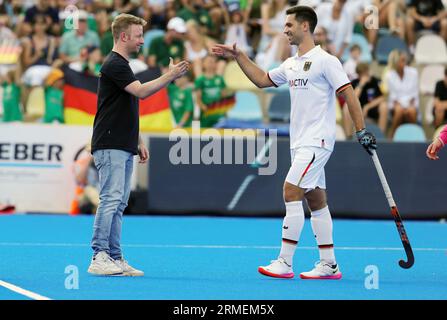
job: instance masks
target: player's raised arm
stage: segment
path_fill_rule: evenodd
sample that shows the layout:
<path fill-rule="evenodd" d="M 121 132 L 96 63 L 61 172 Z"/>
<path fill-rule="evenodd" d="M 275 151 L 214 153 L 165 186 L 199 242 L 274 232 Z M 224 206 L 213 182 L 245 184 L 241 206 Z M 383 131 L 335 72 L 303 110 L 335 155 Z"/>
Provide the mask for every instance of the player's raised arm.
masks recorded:
<path fill-rule="evenodd" d="M 125 87 L 126 91 L 135 96 L 143 99 L 155 93 L 176 79 L 184 75 L 188 71 L 189 67 L 189 63 L 186 61 L 182 61 L 177 64 L 174 64 L 172 58 L 170 58 L 169 71 L 158 78 L 154 80 L 141 84 L 140 81 L 135 81 Z"/>
<path fill-rule="evenodd" d="M 218 56 L 235 59 L 247 77 L 259 88 L 263 88 L 275 86 L 275 85 L 270 79 L 267 73 L 256 65 L 246 54 L 237 48 L 236 44 L 231 45 L 233 46 L 227 45 L 217 44 L 212 47 L 212 53 Z"/>

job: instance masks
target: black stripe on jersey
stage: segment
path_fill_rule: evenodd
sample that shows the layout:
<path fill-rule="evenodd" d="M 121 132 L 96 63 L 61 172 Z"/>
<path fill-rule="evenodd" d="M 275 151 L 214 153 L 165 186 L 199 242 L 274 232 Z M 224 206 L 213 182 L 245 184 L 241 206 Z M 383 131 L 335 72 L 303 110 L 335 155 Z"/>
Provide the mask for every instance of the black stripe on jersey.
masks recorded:
<path fill-rule="evenodd" d="M 349 83 L 347 83 L 343 85 L 336 90 L 337 95 L 338 94 L 350 86 L 351 86 L 351 85 L 350 81 Z"/>

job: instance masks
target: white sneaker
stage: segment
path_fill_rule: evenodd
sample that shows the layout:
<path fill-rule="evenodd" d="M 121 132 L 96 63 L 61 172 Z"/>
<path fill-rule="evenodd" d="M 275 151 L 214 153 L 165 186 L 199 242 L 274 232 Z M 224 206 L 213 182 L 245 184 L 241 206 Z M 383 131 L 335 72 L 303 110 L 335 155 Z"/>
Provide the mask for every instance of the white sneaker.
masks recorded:
<path fill-rule="evenodd" d="M 337 264 L 336 265 L 332 265 L 328 263 L 323 261 L 319 262 L 321 261 L 315 263 L 315 268 L 312 270 L 308 272 L 304 272 L 300 274 L 300 278 L 303 279 L 324 279 L 337 280 L 341 279 L 342 275 Z"/>
<path fill-rule="evenodd" d="M 97 253 L 95 257 L 93 257 L 90 265 L 88 269 L 88 273 L 96 275 L 123 275 L 123 270 L 115 264 L 114 260 L 104 251 L 100 251 L 102 252 Z"/>
<path fill-rule="evenodd" d="M 129 265 L 127 261 L 123 259 L 119 259 L 121 260 L 114 260 L 116 265 L 117 266 L 121 269 L 124 276 L 144 276 L 144 272 L 136 269 Z"/>
<path fill-rule="evenodd" d="M 277 278 L 293 278 L 294 276 L 293 269 L 292 271 L 292 266 L 288 265 L 285 260 L 281 257 L 280 257 L 276 260 L 272 260 L 270 265 L 266 266 L 260 266 L 258 269 L 259 272 L 264 275 Z"/>

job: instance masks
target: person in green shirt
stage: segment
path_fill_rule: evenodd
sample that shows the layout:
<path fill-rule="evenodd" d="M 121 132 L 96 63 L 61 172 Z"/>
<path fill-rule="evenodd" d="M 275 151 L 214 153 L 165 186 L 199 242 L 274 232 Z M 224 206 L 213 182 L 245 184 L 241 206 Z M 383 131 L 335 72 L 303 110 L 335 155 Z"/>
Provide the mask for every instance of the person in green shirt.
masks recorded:
<path fill-rule="evenodd" d="M 176 15 L 186 21 L 193 19 L 202 27 L 201 30 L 206 34 L 213 36 L 214 25 L 212 20 L 208 11 L 205 7 L 203 0 L 182 0 L 183 8 Z"/>
<path fill-rule="evenodd" d="M 226 85 L 223 77 L 217 74 L 216 71 L 217 57 L 213 55 L 207 55 L 203 60 L 203 74 L 195 79 L 196 100 L 201 110 L 201 127 L 213 127 L 225 114 L 214 112 L 208 108 L 212 105 L 222 100 L 221 99 L 229 94 L 229 91 L 225 89 Z"/>
<path fill-rule="evenodd" d="M 59 50 L 59 55 L 61 60 L 65 63 L 70 63 L 79 60 L 79 55 L 82 48 L 93 45 L 100 47 L 100 40 L 98 35 L 95 31 L 88 30 L 87 19 L 87 15 L 84 11 L 80 11 L 79 14 L 78 28 L 74 30 L 69 31 L 63 34 L 60 45 Z"/>
<path fill-rule="evenodd" d="M 154 67 L 158 66 L 165 70 L 169 65 L 169 58 L 172 57 L 175 63 L 185 59 L 185 50 L 183 42 L 184 35 L 187 31 L 185 21 L 178 17 L 174 17 L 168 22 L 167 31 L 164 35 L 153 39 L 149 48 L 148 64 L 150 67 Z"/>
<path fill-rule="evenodd" d="M 2 99 L 3 103 L 3 122 L 23 121 L 23 115 L 21 110 L 20 105 L 21 90 L 18 84 L 18 74 L 16 70 L 11 70 L 2 78 L 4 79 L 0 78 L 0 82 L 2 83 L 3 91 L 3 95 Z"/>
<path fill-rule="evenodd" d="M 191 127 L 193 116 L 194 105 L 192 93 L 192 85 L 188 76 L 183 76 L 183 77 L 176 79 L 174 83 L 172 83 L 167 87 L 168 91 L 170 106 L 172 112 L 176 123 L 176 127 L 180 128 L 185 127 Z"/>
<path fill-rule="evenodd" d="M 46 79 L 45 86 L 45 111 L 43 119 L 43 123 L 50 123 L 57 122 L 62 123 L 64 122 L 63 109 L 63 95 L 64 77 L 64 73 L 60 69 L 54 68 Z"/>

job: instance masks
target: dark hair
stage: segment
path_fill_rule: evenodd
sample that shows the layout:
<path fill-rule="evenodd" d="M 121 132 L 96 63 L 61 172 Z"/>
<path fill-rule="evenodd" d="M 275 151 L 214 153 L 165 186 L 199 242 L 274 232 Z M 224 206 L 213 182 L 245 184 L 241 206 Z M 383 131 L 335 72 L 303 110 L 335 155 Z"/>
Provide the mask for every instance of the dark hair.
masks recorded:
<path fill-rule="evenodd" d="M 444 75 L 447 76 L 447 65 L 444 70 Z"/>
<path fill-rule="evenodd" d="M 361 47 L 359 45 L 355 44 L 351 46 L 350 51 L 351 52 L 355 50 L 357 50 L 361 51 Z"/>
<path fill-rule="evenodd" d="M 303 6 L 300 5 L 289 8 L 286 12 L 287 15 L 294 14 L 297 21 L 299 22 L 303 22 L 305 21 L 309 23 L 309 27 L 312 34 L 313 33 L 317 24 L 318 21 L 317 16 L 313 8 L 312 8 L 308 6 Z"/>

